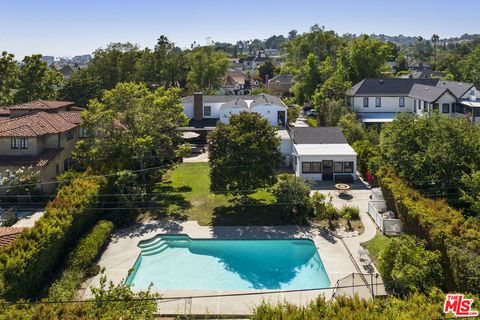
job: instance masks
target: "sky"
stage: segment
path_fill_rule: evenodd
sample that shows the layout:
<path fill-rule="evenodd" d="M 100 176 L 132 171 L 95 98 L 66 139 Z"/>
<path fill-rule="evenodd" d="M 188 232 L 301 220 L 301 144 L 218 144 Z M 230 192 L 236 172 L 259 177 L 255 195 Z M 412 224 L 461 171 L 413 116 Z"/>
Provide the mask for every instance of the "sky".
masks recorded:
<path fill-rule="evenodd" d="M 461 35 L 465 33 L 480 33 L 480 23 L 477 18 L 480 11 L 480 0 L 458 0 L 454 2 L 442 0 L 359 1 L 325 0 L 242 0 L 238 1 L 202 0 L 138 0 L 134 1 L 116 0 L 42 0 L 0 0 L 0 51 L 12 52 L 20 61 L 26 55 L 36 53 L 58 56 L 70 56 L 89 53 L 112 42 L 131 42 L 142 46 L 153 47 L 158 37 L 164 35 L 181 47 L 188 47 L 195 41 L 200 44 L 206 44 L 207 37 L 220 42 L 233 42 L 257 38 L 264 39 L 274 34 L 286 35 L 292 28 L 304 33 L 315 23 L 340 33 L 372 33 L 392 35 L 402 34 L 430 38 L 433 33 L 439 34 L 441 38 Z"/>

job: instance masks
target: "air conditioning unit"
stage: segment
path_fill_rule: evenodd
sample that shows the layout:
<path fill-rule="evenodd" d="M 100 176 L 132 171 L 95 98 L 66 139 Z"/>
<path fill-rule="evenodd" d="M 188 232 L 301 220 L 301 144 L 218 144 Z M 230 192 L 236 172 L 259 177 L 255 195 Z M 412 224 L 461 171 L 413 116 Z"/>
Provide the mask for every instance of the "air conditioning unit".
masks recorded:
<path fill-rule="evenodd" d="M 473 95 L 470 95 L 469 100 L 472 101 L 476 101 L 477 99 L 476 95 L 475 94 L 471 94 Z"/>

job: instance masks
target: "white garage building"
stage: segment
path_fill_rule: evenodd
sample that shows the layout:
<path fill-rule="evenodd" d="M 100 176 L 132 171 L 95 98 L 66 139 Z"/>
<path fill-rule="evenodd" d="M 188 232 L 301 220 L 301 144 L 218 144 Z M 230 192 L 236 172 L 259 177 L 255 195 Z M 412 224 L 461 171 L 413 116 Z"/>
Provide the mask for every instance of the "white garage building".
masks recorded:
<path fill-rule="evenodd" d="M 356 180 L 356 153 L 346 140 L 338 127 L 320 127 L 316 128 L 310 127 L 302 128 L 291 128 L 289 132 L 293 142 L 291 155 L 292 161 L 292 166 L 296 175 L 308 180 L 330 180 L 348 182 Z"/>

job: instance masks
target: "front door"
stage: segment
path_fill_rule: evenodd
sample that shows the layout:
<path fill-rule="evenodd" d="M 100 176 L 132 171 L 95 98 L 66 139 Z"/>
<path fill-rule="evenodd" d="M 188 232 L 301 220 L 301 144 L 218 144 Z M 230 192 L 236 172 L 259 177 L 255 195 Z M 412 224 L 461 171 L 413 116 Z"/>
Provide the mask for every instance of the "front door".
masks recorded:
<path fill-rule="evenodd" d="M 284 127 L 286 125 L 285 120 L 286 116 L 285 118 L 285 111 L 278 111 L 277 114 L 277 122 L 279 126 Z"/>
<path fill-rule="evenodd" d="M 322 163 L 322 180 L 333 180 L 333 160 L 323 160 Z"/>

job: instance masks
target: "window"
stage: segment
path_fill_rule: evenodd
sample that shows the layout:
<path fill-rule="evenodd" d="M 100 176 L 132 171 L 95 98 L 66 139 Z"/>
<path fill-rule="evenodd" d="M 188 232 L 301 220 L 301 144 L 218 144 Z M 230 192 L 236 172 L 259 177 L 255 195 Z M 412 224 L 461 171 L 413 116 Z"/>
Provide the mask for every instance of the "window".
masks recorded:
<path fill-rule="evenodd" d="M 376 97 L 375 101 L 376 107 L 381 107 L 381 98 L 380 97 Z"/>
<path fill-rule="evenodd" d="M 302 173 L 321 173 L 321 162 L 302 162 Z"/>
<path fill-rule="evenodd" d="M 434 103 L 433 106 L 433 110 L 438 110 L 439 108 L 439 104 L 438 103 Z"/>
<path fill-rule="evenodd" d="M 204 116 L 211 116 L 211 106 L 204 106 Z"/>
<path fill-rule="evenodd" d="M 354 162 L 344 162 L 344 172 L 347 173 L 353 173 L 354 167 Z"/>
<path fill-rule="evenodd" d="M 302 173 L 311 173 L 311 163 L 309 162 L 302 162 Z"/>
<path fill-rule="evenodd" d="M 457 112 L 456 107 L 456 103 L 452 103 L 451 106 L 451 111 L 452 113 L 456 113 Z"/>
<path fill-rule="evenodd" d="M 415 100 L 416 105 L 418 101 L 418 109 L 421 110 L 422 108 L 421 101 L 419 100 Z"/>
<path fill-rule="evenodd" d="M 19 139 L 17 138 L 11 138 L 11 149 L 18 149 L 19 147 Z"/>
<path fill-rule="evenodd" d="M 86 138 L 87 136 L 86 132 L 86 128 L 82 127 L 79 127 L 79 138 Z"/>
<path fill-rule="evenodd" d="M 20 148 L 23 149 L 28 149 L 28 138 L 20 138 Z"/>
<path fill-rule="evenodd" d="M 399 100 L 399 107 L 403 108 L 404 106 L 405 108 L 405 99 L 404 97 L 400 97 Z"/>
<path fill-rule="evenodd" d="M 312 162 L 311 169 L 312 173 L 321 173 L 322 169 L 321 171 L 321 162 Z"/>
<path fill-rule="evenodd" d="M 369 105 L 369 102 L 368 97 L 364 97 L 363 100 L 363 105 L 366 109 Z"/>
<path fill-rule="evenodd" d="M 443 105 L 442 103 L 442 113 L 450 113 L 450 105 L 448 103 L 444 103 Z"/>
<path fill-rule="evenodd" d="M 337 173 L 343 173 L 343 162 L 335 162 L 334 165 L 334 172 Z"/>
<path fill-rule="evenodd" d="M 74 131 L 73 129 L 68 131 L 67 130 L 66 136 L 66 140 L 68 141 L 74 138 Z"/>
<path fill-rule="evenodd" d="M 56 174 L 58 175 L 60 172 L 60 168 L 59 164 L 56 164 Z"/>
<path fill-rule="evenodd" d="M 474 108 L 473 111 L 474 116 L 476 117 L 480 117 L 480 108 Z"/>
<path fill-rule="evenodd" d="M 428 102 L 426 101 L 424 101 L 423 104 L 424 109 L 427 110 L 428 110 Z"/>
<path fill-rule="evenodd" d="M 69 160 L 68 158 L 64 160 L 64 165 L 63 163 L 64 167 L 64 171 L 67 171 L 69 168 Z"/>

